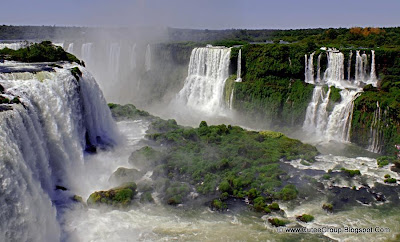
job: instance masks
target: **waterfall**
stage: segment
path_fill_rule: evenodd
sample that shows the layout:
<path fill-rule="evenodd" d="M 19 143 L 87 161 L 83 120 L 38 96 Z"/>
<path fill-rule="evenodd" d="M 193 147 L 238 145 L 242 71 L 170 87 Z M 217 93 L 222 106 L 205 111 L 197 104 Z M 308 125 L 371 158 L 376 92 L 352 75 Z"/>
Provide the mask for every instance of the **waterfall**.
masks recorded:
<path fill-rule="evenodd" d="M 13 50 L 17 50 L 21 48 L 23 48 L 29 45 L 29 43 L 25 41 L 25 42 L 6 43 L 0 43 L 0 49 L 8 48 Z"/>
<path fill-rule="evenodd" d="M 91 54 L 92 50 L 92 45 L 94 44 L 90 43 L 86 43 L 82 45 L 81 50 L 81 57 L 85 62 L 86 64 L 90 64 L 92 61 L 92 52 Z"/>
<path fill-rule="evenodd" d="M 151 56 L 152 58 L 151 52 L 151 48 L 149 43 L 147 46 L 147 47 L 145 55 L 145 69 L 146 71 L 150 71 L 151 69 Z"/>
<path fill-rule="evenodd" d="M 355 75 L 355 84 L 358 85 L 360 84 L 363 79 L 365 75 L 363 72 L 365 70 L 364 67 L 364 61 L 361 55 L 359 50 L 357 50 L 356 53 L 356 58 Z"/>
<path fill-rule="evenodd" d="M 315 53 L 314 51 L 310 56 L 308 60 L 307 55 L 305 55 L 305 82 L 312 84 L 314 84 L 314 72 L 313 57 Z"/>
<path fill-rule="evenodd" d="M 330 88 L 326 93 L 323 86 L 315 86 L 313 93 L 312 99 L 307 108 L 305 120 L 303 124 L 303 130 L 310 132 L 314 132 L 318 134 L 323 134 L 327 124 L 328 116 L 327 111 L 327 107 L 329 100 L 330 92 Z"/>
<path fill-rule="evenodd" d="M 232 89 L 229 100 L 229 109 L 232 110 L 233 108 L 233 101 L 234 93 L 234 89 Z"/>
<path fill-rule="evenodd" d="M 340 85 L 340 81 L 344 80 L 344 54 L 336 50 L 331 50 L 327 52 L 327 56 L 328 64 L 327 68 L 324 74 L 324 82 L 328 84 L 329 86 L 333 85 L 338 86 L 336 85 Z"/>
<path fill-rule="evenodd" d="M 108 65 L 110 72 L 112 78 L 116 79 L 118 78 L 120 63 L 120 50 L 121 52 L 120 44 L 118 43 L 112 43 L 109 50 L 109 58 L 108 56 L 109 63 Z M 115 79 L 114 81 L 116 81 Z"/>
<path fill-rule="evenodd" d="M 69 53 L 73 53 L 74 49 L 74 43 L 70 43 L 68 46 L 67 51 Z"/>
<path fill-rule="evenodd" d="M 317 65 L 317 81 L 315 82 L 320 83 L 321 81 L 321 60 L 322 54 L 321 52 L 318 56 Z"/>
<path fill-rule="evenodd" d="M 239 49 L 237 64 L 237 77 L 236 82 L 240 82 L 242 81 L 241 76 L 241 49 Z M 233 91 L 232 92 L 233 94 Z"/>
<path fill-rule="evenodd" d="M 378 100 L 376 104 L 377 108 L 374 112 L 374 115 L 370 129 L 370 138 L 369 145 L 367 149 L 372 152 L 376 153 L 380 153 L 382 150 L 382 146 L 383 132 L 381 124 L 382 118 L 382 114 L 380 106 Z"/>
<path fill-rule="evenodd" d="M 136 43 L 134 44 L 133 45 L 130 51 L 130 66 L 131 70 L 135 69 L 137 64 L 136 63 Z"/>
<path fill-rule="evenodd" d="M 350 83 L 351 79 L 351 64 L 352 60 L 353 52 L 350 50 L 348 62 L 347 72 L 348 74 L 348 80 Z"/>
<path fill-rule="evenodd" d="M 370 84 L 372 84 L 375 88 L 377 85 L 376 68 L 375 65 L 375 51 L 373 50 L 371 50 L 371 65 L 370 80 L 369 79 Z"/>
<path fill-rule="evenodd" d="M 351 90 L 345 89 L 340 92 L 341 96 L 341 102 L 335 106 L 332 112 L 329 117 L 328 125 L 325 133 L 327 136 L 328 140 L 334 140 L 344 142 L 350 142 L 350 133 L 352 116 L 353 114 L 354 100 L 358 97 L 359 93 L 357 90 Z"/>
<path fill-rule="evenodd" d="M 177 97 L 183 104 L 191 108 L 211 114 L 219 113 L 224 110 L 224 104 L 223 95 L 225 82 L 229 75 L 230 56 L 231 50 L 230 48 L 209 46 L 207 47 L 197 48 L 193 49 L 191 54 L 188 71 L 188 76 L 185 81 L 184 86 L 178 94 Z"/>
<path fill-rule="evenodd" d="M 60 225 L 57 219 L 57 211 L 55 203 L 68 193 L 78 192 L 80 186 L 74 178 L 74 174 L 83 167 L 83 153 L 87 141 L 93 145 L 100 146 L 117 142 L 119 135 L 102 93 L 94 79 L 83 67 L 79 67 L 82 72 L 82 76 L 78 82 L 68 69 L 77 65 L 64 64 L 62 68 L 56 68 L 56 72 L 38 73 L 22 73 L 0 74 L 0 84 L 5 87 L 6 95 L 19 96 L 22 104 L 13 104 L 11 110 L 0 112 L 0 182 L 1 186 L 0 197 L 0 216 L 2 223 L 0 227 L 0 241 L 60 241 L 61 237 Z M 63 192 L 54 189 L 56 185 L 67 187 L 69 191 Z"/>
<path fill-rule="evenodd" d="M 363 70 L 362 71 L 362 75 L 361 80 L 363 81 L 368 80 L 367 70 L 368 64 L 368 58 L 366 54 L 364 53 L 366 52 L 364 52 L 361 57 L 362 57 L 362 64 L 363 62 L 362 66 Z"/>

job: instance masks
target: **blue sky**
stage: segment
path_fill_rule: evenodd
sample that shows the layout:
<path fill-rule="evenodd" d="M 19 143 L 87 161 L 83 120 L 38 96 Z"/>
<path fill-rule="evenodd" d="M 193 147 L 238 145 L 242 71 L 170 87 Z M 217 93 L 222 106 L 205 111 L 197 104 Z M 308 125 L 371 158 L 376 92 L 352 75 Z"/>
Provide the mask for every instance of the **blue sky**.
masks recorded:
<path fill-rule="evenodd" d="M 328 27 L 377 26 L 400 26 L 400 0 L 338 0 L 334 1 L 316 0 L 279 0 L 275 1 L 263 0 L 148 0 L 66 0 L 62 1 L 46 0 L 9 0 L 1 3 L 0 24 L 27 25 L 90 26 L 153 26 L 157 25 L 184 28 L 202 28 L 215 29 L 238 28 L 295 28 Z"/>

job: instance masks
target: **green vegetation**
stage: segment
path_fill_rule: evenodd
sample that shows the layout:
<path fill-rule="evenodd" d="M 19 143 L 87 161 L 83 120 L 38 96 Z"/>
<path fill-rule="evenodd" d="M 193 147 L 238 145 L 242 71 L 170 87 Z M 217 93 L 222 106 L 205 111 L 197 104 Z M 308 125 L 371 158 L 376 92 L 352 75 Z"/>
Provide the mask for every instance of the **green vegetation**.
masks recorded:
<path fill-rule="evenodd" d="M 227 209 L 227 207 L 226 203 L 225 203 L 218 199 L 214 199 L 211 204 L 211 208 L 214 210 L 219 211 L 223 211 Z"/>
<path fill-rule="evenodd" d="M 1 95 L 0 96 L 0 104 L 18 104 L 22 102 L 20 101 L 19 97 L 15 97 L 11 100 L 8 98 Z"/>
<path fill-rule="evenodd" d="M 222 125 L 208 126 L 206 122 L 202 121 L 198 128 L 184 128 L 175 124 L 171 130 L 171 122 L 163 121 L 165 127 L 161 127 L 159 121 L 155 121 L 158 130 L 168 130 L 163 133 L 153 133 L 148 135 L 149 139 L 168 149 L 156 155 L 157 159 L 147 158 L 146 164 L 152 163 L 158 167 L 156 174 L 160 175 L 165 174 L 169 179 L 183 181 L 195 187 L 198 192 L 205 195 L 219 193 L 225 197 L 230 196 L 241 198 L 246 195 L 254 201 L 256 210 L 261 211 L 266 207 L 265 202 L 260 197 L 268 194 L 276 199 L 290 200 L 297 197 L 297 191 L 294 185 L 287 185 L 280 190 L 275 190 L 281 186 L 280 175 L 284 173 L 279 168 L 278 162 L 281 158 L 289 160 L 301 158 L 312 161 L 317 152 L 313 146 L 303 144 L 297 140 L 290 139 L 280 133 L 247 131 L 239 127 Z M 152 155 L 155 151 L 145 147 Z M 131 160 L 141 160 L 137 158 Z M 180 199 L 175 199 L 180 203 Z"/>
<path fill-rule="evenodd" d="M 35 43 L 25 48 L 22 48 L 17 50 L 13 50 L 6 48 L 0 50 L 0 59 L 10 60 L 24 62 L 53 62 L 62 61 L 75 62 L 81 64 L 80 60 L 73 55 L 64 51 L 62 47 L 57 46 L 53 45 L 50 41 L 44 41 L 40 43 Z"/>
<path fill-rule="evenodd" d="M 143 192 L 140 197 L 140 202 L 143 203 L 154 203 L 154 200 L 152 196 L 151 192 L 147 191 L 145 192 Z"/>
<path fill-rule="evenodd" d="M 326 204 L 323 204 L 322 208 L 325 210 L 329 212 L 333 212 L 333 205 L 329 203 L 324 203 Z"/>
<path fill-rule="evenodd" d="M 304 120 L 304 114 L 309 103 L 314 86 L 303 82 L 304 76 L 304 54 L 307 53 L 307 46 L 296 44 L 289 45 L 273 44 L 251 44 L 242 47 L 242 76 L 243 82 L 235 83 L 234 102 L 234 108 L 251 117 L 254 122 L 270 122 L 274 125 L 285 126 L 292 126 L 301 125 Z"/>
<path fill-rule="evenodd" d="M 268 222 L 272 225 L 276 227 L 284 226 L 290 222 L 286 220 L 282 220 L 277 218 L 271 218 L 267 220 L 269 221 Z"/>
<path fill-rule="evenodd" d="M 126 183 L 121 185 L 121 186 L 111 189 L 107 191 L 97 191 L 91 194 L 87 201 L 88 206 L 93 206 L 102 204 L 107 205 L 111 205 L 117 207 L 126 207 L 130 205 L 132 200 L 136 194 L 137 192 L 136 191 L 137 187 L 135 183 L 133 182 L 129 182 L 131 183 Z"/>
<path fill-rule="evenodd" d="M 139 110 L 133 105 L 132 104 L 122 105 L 110 103 L 108 105 L 111 110 L 113 118 L 117 120 L 128 119 L 136 120 L 138 119 L 142 119 L 150 116 L 149 112 Z"/>
<path fill-rule="evenodd" d="M 397 180 L 394 178 L 389 178 L 391 177 L 387 178 L 383 181 L 386 183 L 397 183 Z"/>
<path fill-rule="evenodd" d="M 378 158 L 377 159 L 377 164 L 379 167 L 383 167 L 389 164 L 389 163 L 393 163 L 396 159 L 395 157 L 389 156 L 382 156 Z"/>
<path fill-rule="evenodd" d="M 210 196 L 218 196 L 221 202 L 231 197 L 236 198 L 242 198 L 248 196 L 257 211 L 271 212 L 265 201 L 277 199 L 287 200 L 296 199 L 298 192 L 294 185 L 288 184 L 283 187 L 282 182 L 284 172 L 278 167 L 280 159 L 288 160 L 301 159 L 312 162 L 318 153 L 315 147 L 287 137 L 280 132 L 264 131 L 258 132 L 245 130 L 237 126 L 223 125 L 209 126 L 205 121 L 201 122 L 198 128 L 193 128 L 178 126 L 175 120 L 163 120 L 152 116 L 148 119 L 152 121 L 147 137 L 154 147 L 146 146 L 132 153 L 129 159 L 130 163 L 137 167 L 143 172 L 153 169 L 153 179 L 161 186 L 157 188 L 166 203 L 173 205 L 184 202 L 190 191 L 194 190 L 203 195 Z M 123 106 L 109 104 L 114 117 L 123 118 L 139 118 L 129 112 L 120 112 L 119 110 L 127 108 L 127 105 Z M 132 109 L 135 114 L 137 109 Z"/>
<path fill-rule="evenodd" d="M 80 67 L 75 67 L 70 69 L 71 73 L 75 78 L 78 82 L 81 76 L 82 78 L 82 73 L 79 68 Z"/>
<path fill-rule="evenodd" d="M 295 217 L 297 218 L 296 219 L 302 222 L 303 222 L 307 223 L 312 221 L 314 220 L 314 216 L 308 214 L 304 214 L 300 216 Z"/>
<path fill-rule="evenodd" d="M 341 171 L 345 173 L 347 176 L 352 177 L 357 176 L 355 175 L 359 176 L 361 175 L 361 174 L 359 170 L 350 170 L 343 168 L 341 168 Z"/>
<path fill-rule="evenodd" d="M 269 205 L 268 204 L 268 208 L 271 210 L 274 210 L 279 211 L 280 209 L 279 204 L 275 202 Z"/>

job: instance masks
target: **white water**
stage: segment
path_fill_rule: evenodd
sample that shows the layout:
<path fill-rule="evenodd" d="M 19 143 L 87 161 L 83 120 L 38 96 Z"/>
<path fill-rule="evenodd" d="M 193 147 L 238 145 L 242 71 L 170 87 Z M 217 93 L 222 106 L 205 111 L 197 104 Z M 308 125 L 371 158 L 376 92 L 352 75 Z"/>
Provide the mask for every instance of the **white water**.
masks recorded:
<path fill-rule="evenodd" d="M 110 82 L 116 82 L 118 79 L 120 63 L 120 58 L 121 48 L 119 43 L 112 43 L 109 50 L 109 58 L 108 56 L 109 63 L 108 65 L 109 71 L 114 80 L 110 80 Z"/>
<path fill-rule="evenodd" d="M 236 82 L 240 82 L 242 81 L 241 76 L 241 58 L 242 54 L 241 53 L 241 49 L 239 49 L 237 64 L 237 77 Z"/>
<path fill-rule="evenodd" d="M 150 71 L 152 67 L 152 60 L 151 62 L 152 57 L 151 48 L 150 44 L 148 44 L 146 49 L 145 58 L 145 69 L 146 71 Z"/>
<path fill-rule="evenodd" d="M 315 86 L 313 93 L 312 100 L 307 108 L 306 114 L 306 118 L 303 124 L 303 129 L 308 132 L 315 132 L 319 136 L 324 135 L 326 128 L 328 118 L 327 109 L 327 105 L 329 101 L 330 88 L 326 93 L 323 86 Z"/>
<path fill-rule="evenodd" d="M 137 67 L 137 62 L 136 57 L 137 59 L 136 52 L 136 43 L 132 45 L 130 52 L 130 69 L 133 70 Z"/>
<path fill-rule="evenodd" d="M 18 49 L 26 47 L 29 44 L 26 42 L 18 42 L 14 43 L 0 43 L 0 49 L 8 48 L 14 50 L 18 50 Z"/>
<path fill-rule="evenodd" d="M 321 82 L 321 62 L 322 54 L 321 52 L 318 56 L 317 63 L 317 78 L 316 82 L 319 83 Z"/>
<path fill-rule="evenodd" d="M 382 121 L 382 112 L 378 100 L 376 104 L 377 107 L 375 111 L 374 110 L 374 115 L 370 129 L 370 138 L 369 145 L 367 149 L 372 152 L 376 153 L 380 153 L 382 150 L 383 133 L 381 121 Z"/>
<path fill-rule="evenodd" d="M 340 84 L 340 81 L 344 80 L 344 57 L 343 53 L 335 51 L 328 51 L 327 53 L 328 63 L 327 68 L 324 74 L 324 82 L 329 86 L 333 86 L 338 85 L 339 82 Z"/>
<path fill-rule="evenodd" d="M 327 138 L 329 140 L 333 140 L 345 142 L 350 142 L 350 137 L 351 123 L 353 112 L 354 101 L 357 97 L 358 91 L 345 89 L 340 92 L 341 98 L 341 102 L 336 105 L 333 110 L 329 117 L 328 124 L 326 132 Z"/>
<path fill-rule="evenodd" d="M 78 83 L 68 69 L 75 66 L 65 64 L 63 69 L 58 69 L 52 73 L 36 75 L 30 73 L 0 74 L 0 82 L 6 89 L 7 96 L 19 96 L 23 104 L 14 104 L 11 111 L 0 112 L 0 167 L 1 201 L 0 218 L 2 222 L 0 229 L 0 241 L 59 241 L 61 237 L 61 231 L 59 223 L 56 218 L 56 208 L 52 201 L 63 201 L 67 199 L 67 195 L 79 190 L 81 184 L 75 179 L 75 175 L 83 169 L 83 151 L 85 147 L 85 133 L 88 133 L 88 138 L 93 145 L 115 144 L 119 139 L 118 132 L 101 92 L 93 78 L 84 68 L 79 67 L 83 74 Z M 56 184 L 69 188 L 68 192 L 55 191 Z"/>
<path fill-rule="evenodd" d="M 327 110 L 327 105 L 329 102 L 329 94 L 324 94 L 322 86 L 315 86 L 312 99 L 308 106 L 303 126 L 303 130 L 316 137 L 318 141 L 328 141 L 333 140 L 343 142 L 350 142 L 350 136 L 351 121 L 353 112 L 353 103 L 358 93 L 362 92 L 362 86 L 368 84 L 377 85 L 377 80 L 375 70 L 375 53 L 371 50 L 371 70 L 368 76 L 368 58 L 365 53 L 361 55 L 360 51 L 356 51 L 355 76 L 354 82 L 351 78 L 351 64 L 352 52 L 350 52 L 347 68 L 348 77 L 345 81 L 344 54 L 335 49 L 328 49 L 326 53 L 327 55 L 327 68 L 324 73 L 322 81 L 320 78 L 320 63 L 321 53 L 318 58 L 317 70 L 317 83 L 331 87 L 332 86 L 340 89 L 341 101 L 333 107 L 329 113 Z M 308 59 L 305 55 L 305 82 L 314 84 L 313 55 L 312 53 Z"/>
<path fill-rule="evenodd" d="M 89 66 L 91 65 L 93 60 L 92 59 L 92 49 L 93 43 L 84 43 L 81 48 L 81 57 L 85 62 L 87 66 Z"/>
<path fill-rule="evenodd" d="M 192 110 L 197 110 L 209 115 L 220 114 L 225 111 L 225 106 L 223 98 L 224 88 L 225 82 L 229 75 L 230 54 L 231 50 L 230 48 L 220 47 L 202 47 L 202 48 L 194 48 L 191 54 L 188 72 L 188 76 L 185 81 L 184 86 L 178 94 L 176 100 Z"/>
<path fill-rule="evenodd" d="M 70 43 L 68 46 L 67 50 L 65 50 L 69 53 L 73 53 L 74 51 L 74 43 Z"/>
<path fill-rule="evenodd" d="M 308 59 L 306 54 L 305 56 L 305 82 L 312 84 L 315 84 L 314 77 L 314 72 L 313 57 L 315 53 L 314 51 L 312 54 L 311 52 L 309 59 Z"/>

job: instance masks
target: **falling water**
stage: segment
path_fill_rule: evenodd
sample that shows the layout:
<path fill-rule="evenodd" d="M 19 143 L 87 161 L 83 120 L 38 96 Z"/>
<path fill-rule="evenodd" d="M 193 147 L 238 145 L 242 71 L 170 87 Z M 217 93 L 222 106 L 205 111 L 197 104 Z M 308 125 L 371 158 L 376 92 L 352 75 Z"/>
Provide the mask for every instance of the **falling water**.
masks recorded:
<path fill-rule="evenodd" d="M 368 58 L 365 52 L 364 52 L 361 57 L 362 57 L 362 64 L 363 62 L 362 69 L 363 67 L 362 74 L 362 79 L 360 79 L 365 81 L 368 80 L 367 70 L 368 66 Z"/>
<path fill-rule="evenodd" d="M 12 110 L 0 112 L 0 178 L 1 189 L 0 194 L 0 216 L 2 223 L 0 230 L 0 241 L 60 241 L 61 229 L 56 217 L 56 208 L 52 201 L 63 200 L 63 192 L 54 189 L 57 184 L 66 187 L 71 191 L 78 191 L 80 185 L 74 180 L 74 174 L 82 168 L 83 162 L 83 152 L 87 141 L 96 146 L 115 143 L 118 139 L 118 133 L 116 127 L 101 91 L 94 79 L 85 69 L 81 67 L 82 76 L 78 82 L 68 69 L 77 66 L 66 64 L 54 72 L 43 75 L 27 73 L 0 74 L 0 82 L 6 89 L 6 95 L 19 96 L 22 104 L 12 104 Z"/>
<path fill-rule="evenodd" d="M 330 86 L 335 84 L 335 86 L 339 85 L 340 81 L 344 80 L 344 54 L 336 50 L 332 50 L 327 52 L 328 65 L 326 70 L 324 74 L 324 82 Z"/>
<path fill-rule="evenodd" d="M 73 53 L 74 49 L 74 43 L 70 43 L 68 46 L 67 51 L 69 53 Z"/>
<path fill-rule="evenodd" d="M 188 75 L 185 81 L 184 86 L 178 94 L 177 98 L 187 106 L 193 109 L 199 110 L 209 114 L 219 113 L 224 110 L 224 105 L 223 96 L 225 81 L 229 75 L 230 53 L 232 49 L 223 47 L 205 47 L 201 48 L 196 48 L 192 50 L 189 64 Z"/>
<path fill-rule="evenodd" d="M 332 112 L 329 117 L 328 124 L 325 134 L 326 134 L 328 140 L 334 140 L 344 142 L 350 142 L 350 133 L 352 116 L 353 114 L 354 100 L 358 97 L 359 91 L 353 90 L 344 89 L 340 92 L 341 96 L 341 102 L 335 106 Z"/>
<path fill-rule="evenodd" d="M 120 63 L 120 50 L 121 52 L 120 44 L 118 43 L 112 43 L 109 50 L 109 56 L 108 61 L 109 59 L 109 65 L 108 65 L 110 72 L 111 76 L 116 80 L 118 78 Z"/>
<path fill-rule="evenodd" d="M 136 43 L 134 44 L 133 45 L 130 51 L 130 66 L 131 70 L 135 69 L 137 64 L 136 63 Z"/>
<path fill-rule="evenodd" d="M 321 81 L 321 60 L 322 54 L 321 52 L 318 56 L 317 65 L 317 81 L 315 82 L 320 83 Z"/>
<path fill-rule="evenodd" d="M 241 76 L 241 49 L 239 49 L 237 64 L 237 77 L 236 82 L 240 82 L 242 81 Z M 232 93 L 233 95 L 233 90 Z"/>
<path fill-rule="evenodd" d="M 313 93 L 312 99 L 307 108 L 305 120 L 303 124 L 303 130 L 321 135 L 323 134 L 326 127 L 328 118 L 327 107 L 329 100 L 330 93 L 330 89 L 326 92 L 323 86 L 315 86 Z"/>
<path fill-rule="evenodd" d="M 305 82 L 312 84 L 314 84 L 314 72 L 313 57 L 315 53 L 314 51 L 312 54 L 311 52 L 309 59 L 308 59 L 306 54 L 305 56 Z"/>
<path fill-rule="evenodd" d="M 372 58 L 371 62 L 371 66 L 370 81 L 372 85 L 376 87 L 377 85 L 377 80 L 375 66 L 375 51 L 373 50 L 371 50 L 371 57 L 372 55 L 371 60 Z"/>
<path fill-rule="evenodd" d="M 351 79 L 351 67 L 353 52 L 350 50 L 348 62 L 348 66 L 347 70 L 348 76 L 348 80 L 350 83 Z"/>
<path fill-rule="evenodd" d="M 82 45 L 81 50 L 81 57 L 85 62 L 86 64 L 90 64 L 92 61 L 92 55 L 91 51 L 92 53 L 92 48 L 93 44 L 91 43 L 86 43 Z"/>
<path fill-rule="evenodd" d="M 374 110 L 374 115 L 370 129 L 370 139 L 369 143 L 368 150 L 375 153 L 380 153 L 382 150 L 382 146 L 383 132 L 381 123 L 382 119 L 382 114 L 380 106 L 378 100 L 376 104 L 377 107 L 375 111 Z"/>
<path fill-rule="evenodd" d="M 14 50 L 18 50 L 18 49 L 26 47 L 29 44 L 26 42 L 18 42 L 14 43 L 0 43 L 0 49 L 8 48 Z"/>
<path fill-rule="evenodd" d="M 152 58 L 151 52 L 151 48 L 149 43 L 147 46 L 147 47 L 145 55 L 145 69 L 146 71 L 150 71 L 151 69 L 151 56 Z"/>

